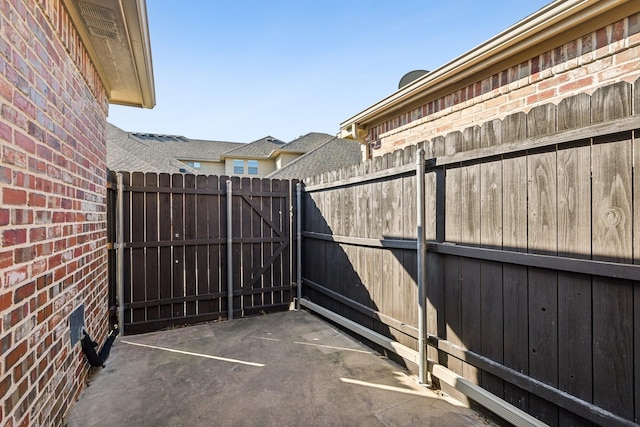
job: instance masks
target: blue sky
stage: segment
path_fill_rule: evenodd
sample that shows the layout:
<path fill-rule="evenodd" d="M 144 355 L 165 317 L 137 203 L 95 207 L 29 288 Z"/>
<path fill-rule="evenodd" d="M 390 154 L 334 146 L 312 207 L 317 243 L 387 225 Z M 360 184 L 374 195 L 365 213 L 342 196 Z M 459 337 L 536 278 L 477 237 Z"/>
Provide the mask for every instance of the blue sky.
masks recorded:
<path fill-rule="evenodd" d="M 394 92 L 401 77 L 407 72 L 417 69 L 434 70 L 496 35 L 546 5 L 551 0 L 452 0 L 446 1 L 424 0 L 316 0 L 228 1 L 190 0 L 182 2 L 167 0 L 147 0 L 157 104 L 152 110 L 110 105 L 109 121 L 127 131 L 182 135 L 190 138 L 248 142 L 270 135 L 288 142 L 308 132 L 338 133 L 340 123 Z"/>

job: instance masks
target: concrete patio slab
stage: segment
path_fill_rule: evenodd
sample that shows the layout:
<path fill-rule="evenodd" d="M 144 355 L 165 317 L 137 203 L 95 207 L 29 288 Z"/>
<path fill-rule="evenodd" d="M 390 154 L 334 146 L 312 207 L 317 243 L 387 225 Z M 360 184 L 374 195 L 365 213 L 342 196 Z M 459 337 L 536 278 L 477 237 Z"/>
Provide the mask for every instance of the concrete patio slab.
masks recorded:
<path fill-rule="evenodd" d="M 141 335 L 117 337 L 106 367 L 95 372 L 76 405 L 68 423 L 68 427 L 105 426 L 360 426 L 484 426 L 492 423 L 472 410 L 417 384 L 414 376 L 314 315 L 303 311 L 292 311 L 257 317 L 205 324 Z"/>

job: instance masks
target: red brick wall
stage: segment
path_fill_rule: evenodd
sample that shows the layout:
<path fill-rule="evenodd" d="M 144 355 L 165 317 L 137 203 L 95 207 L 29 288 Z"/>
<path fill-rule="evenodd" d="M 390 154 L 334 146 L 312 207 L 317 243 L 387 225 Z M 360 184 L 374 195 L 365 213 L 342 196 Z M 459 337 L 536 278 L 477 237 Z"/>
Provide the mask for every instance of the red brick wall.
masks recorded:
<path fill-rule="evenodd" d="M 640 75 L 640 14 L 635 14 L 521 63 L 434 100 L 430 101 L 419 107 L 373 126 L 369 131 L 369 141 L 381 140 L 380 149 L 371 151 L 374 157 L 442 135 L 495 119 L 499 119 L 516 112 L 527 112 L 533 107 L 551 102 L 557 104 L 560 100 L 579 93 L 591 94 L 599 87 L 622 81 L 633 83 Z"/>
<path fill-rule="evenodd" d="M 103 341 L 108 328 L 105 178 L 107 97 L 99 78 L 63 6 L 56 0 L 2 0 L 0 6 L 0 312 L 0 425 L 62 425 L 86 380 L 88 368 L 78 345 L 70 347 L 69 314 L 81 304 L 85 303 L 85 323 L 95 339 Z"/>

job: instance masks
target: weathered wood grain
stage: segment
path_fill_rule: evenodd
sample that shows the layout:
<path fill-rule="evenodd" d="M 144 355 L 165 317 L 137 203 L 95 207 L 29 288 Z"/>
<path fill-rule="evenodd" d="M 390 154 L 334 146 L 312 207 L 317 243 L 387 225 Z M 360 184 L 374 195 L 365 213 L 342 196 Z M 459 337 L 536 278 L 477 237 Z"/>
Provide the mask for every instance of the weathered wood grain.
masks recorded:
<path fill-rule="evenodd" d="M 445 308 L 444 313 L 446 325 L 446 339 L 456 345 L 463 346 L 462 335 L 462 305 L 461 262 L 459 257 L 446 256 L 444 260 L 444 270 Z M 445 242 L 459 243 L 461 239 L 462 213 L 461 195 L 462 187 L 462 169 L 453 169 L 448 171 L 446 176 L 445 225 Z M 447 367 L 460 375 L 464 375 L 462 362 L 450 356 Z"/>
<path fill-rule="evenodd" d="M 475 259 L 461 258 L 461 332 L 462 344 L 464 348 L 480 353 L 482 352 L 481 295 L 481 262 Z M 461 180 L 460 202 L 461 218 L 459 243 L 470 246 L 479 246 L 481 241 L 481 189 L 480 164 L 461 167 Z M 480 372 L 472 365 L 465 363 L 463 367 L 464 377 L 477 384 L 480 382 Z"/>
<path fill-rule="evenodd" d="M 528 320 L 529 316 L 527 268 L 511 264 L 504 264 L 503 269 L 504 333 L 504 362 L 506 366 L 525 374 L 529 374 L 529 349 L 528 345 L 529 335 Z M 503 159 L 503 248 L 514 251 L 527 252 L 527 160 L 523 157 Z M 526 411 L 529 407 L 529 393 L 525 392 L 517 387 L 510 384 L 505 384 L 505 400 Z"/>
<path fill-rule="evenodd" d="M 580 93 L 563 99 L 559 102 L 557 110 L 558 120 L 558 131 L 563 131 L 580 128 L 589 125 L 591 122 L 591 96 L 585 93 Z"/>
<path fill-rule="evenodd" d="M 498 119 L 488 121 L 484 122 L 481 126 L 481 147 L 489 147 L 498 145 L 502 144 L 502 121 Z"/>
<path fill-rule="evenodd" d="M 591 96 L 591 123 L 598 123 L 607 122 L 612 120 L 630 116 L 631 115 L 632 95 L 632 85 L 624 81 L 597 88 Z"/>
<path fill-rule="evenodd" d="M 593 278 L 593 359 L 595 368 L 593 377 L 594 403 L 606 409 L 630 419 L 634 418 L 633 381 L 634 376 L 633 335 L 633 284 L 629 282 L 623 286 L 614 279 Z M 631 175 L 632 164 L 631 139 L 620 138 L 612 141 L 601 141 L 593 146 L 593 159 L 592 163 L 593 185 L 592 217 L 593 235 L 593 259 L 621 262 L 630 262 L 633 258 L 631 237 L 632 227 Z"/>
<path fill-rule="evenodd" d="M 593 402 L 592 387 L 592 307 L 591 276 L 558 272 L 558 342 L 559 388 L 583 399 L 588 402 Z M 590 146 L 580 146 L 557 151 L 558 246 L 558 256 L 589 259 L 591 255 L 591 187 Z M 560 409 L 559 424 L 591 425 L 577 415 Z"/>
<path fill-rule="evenodd" d="M 481 323 L 482 327 L 481 336 L 482 354 L 499 363 L 503 363 L 504 342 L 503 327 L 503 282 L 502 263 L 486 261 L 481 263 L 480 290 Z M 502 175 L 502 163 L 498 161 L 481 164 L 480 181 L 481 185 L 480 246 L 496 249 L 502 249 L 503 188 Z M 504 397 L 504 382 L 493 375 L 482 371 L 481 386 L 499 397 Z"/>

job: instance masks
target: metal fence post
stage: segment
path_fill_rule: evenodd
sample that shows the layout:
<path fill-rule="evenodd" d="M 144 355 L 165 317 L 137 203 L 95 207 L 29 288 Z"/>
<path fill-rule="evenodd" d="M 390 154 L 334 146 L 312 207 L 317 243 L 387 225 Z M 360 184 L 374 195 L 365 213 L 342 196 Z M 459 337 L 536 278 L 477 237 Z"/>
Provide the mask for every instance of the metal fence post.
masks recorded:
<path fill-rule="evenodd" d="M 426 318 L 426 243 L 424 226 L 425 214 L 425 153 L 424 149 L 417 150 L 416 169 L 416 181 L 417 197 L 416 201 L 417 219 L 417 270 L 418 300 L 418 322 L 419 372 L 419 382 L 423 384 L 427 384 L 426 369 L 427 360 L 426 349 L 426 333 L 427 331 Z"/>
<path fill-rule="evenodd" d="M 231 180 L 227 180 L 226 183 L 227 209 L 227 289 L 228 311 L 228 319 L 233 320 L 233 277 L 232 246 L 233 242 L 232 235 L 232 184 Z"/>
<path fill-rule="evenodd" d="M 123 196 L 124 190 L 123 177 L 123 173 L 117 173 L 117 191 L 116 214 L 116 242 L 115 246 L 116 252 L 116 292 L 118 303 L 117 309 L 118 321 L 118 326 L 121 335 L 125 335 L 124 320 L 124 228 L 123 224 L 124 216 Z"/>
<path fill-rule="evenodd" d="M 301 258 L 302 254 L 302 203 L 301 199 L 302 189 L 302 185 L 299 181 L 296 185 L 296 220 L 297 234 L 296 232 L 297 240 L 297 294 L 296 309 L 300 310 L 300 302 L 302 294 L 302 262 Z"/>

